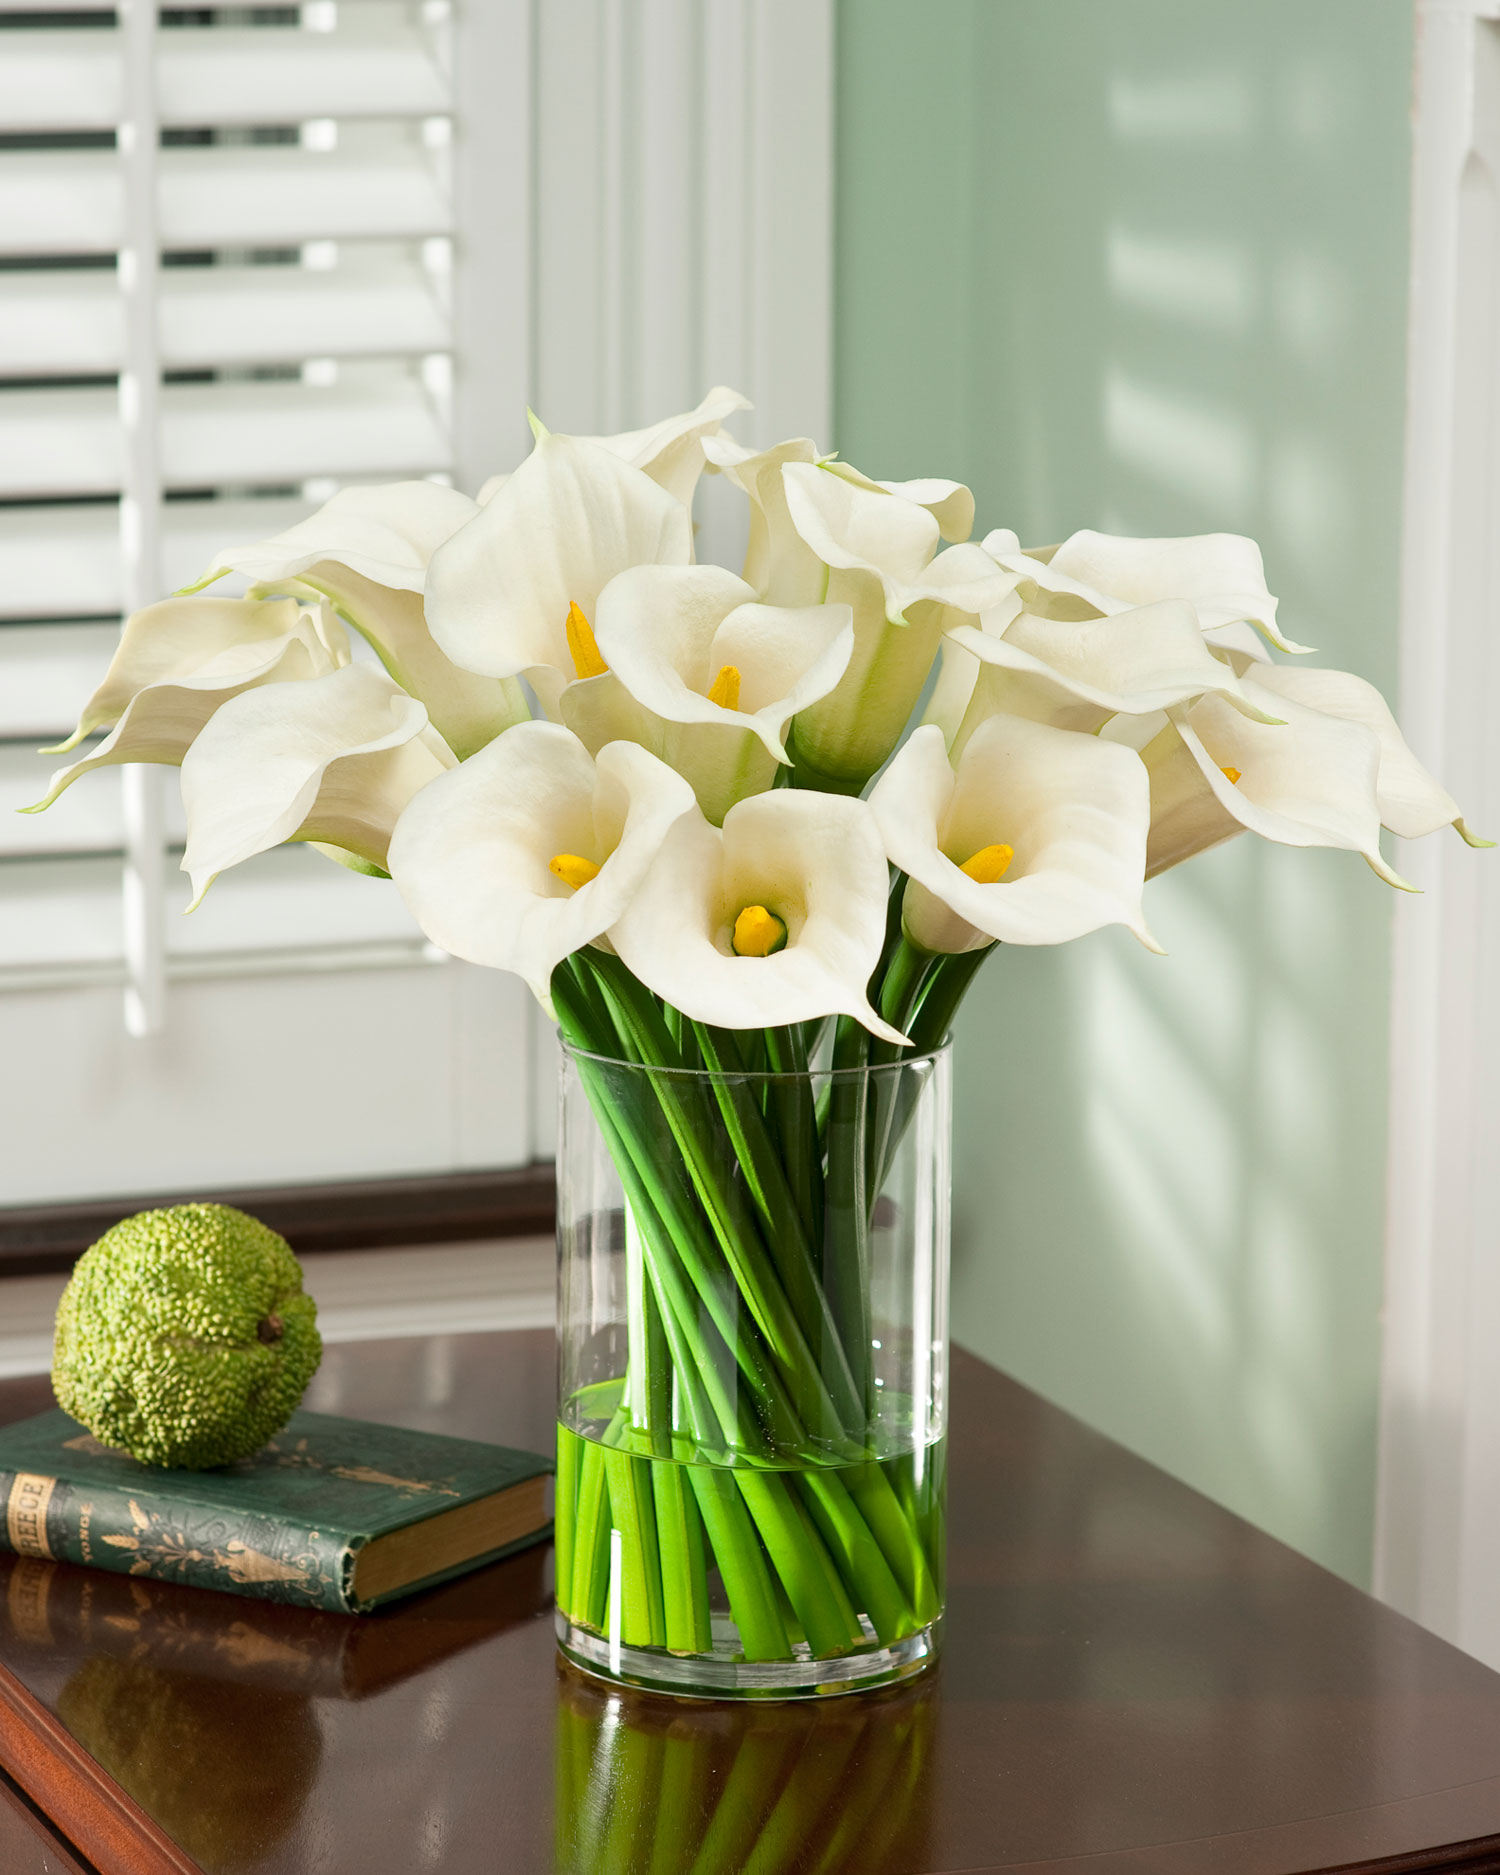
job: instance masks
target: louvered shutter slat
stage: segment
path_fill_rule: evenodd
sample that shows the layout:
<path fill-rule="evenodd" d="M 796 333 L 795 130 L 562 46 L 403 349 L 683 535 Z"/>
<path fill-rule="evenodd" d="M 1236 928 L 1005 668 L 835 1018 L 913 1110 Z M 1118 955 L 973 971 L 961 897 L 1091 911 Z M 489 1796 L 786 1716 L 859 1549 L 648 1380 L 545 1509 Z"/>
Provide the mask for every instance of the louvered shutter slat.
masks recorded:
<path fill-rule="evenodd" d="M 189 898 L 188 883 L 172 863 L 168 870 L 167 935 L 172 955 L 186 957 L 391 942 L 420 943 L 420 933 L 395 892 L 371 892 L 368 881 L 335 867 L 306 848 L 293 847 L 261 856 L 217 879 L 199 911 L 182 917 Z M 0 861 L 0 952 L 13 970 L 111 964 L 119 957 L 116 929 L 120 866 L 113 859 L 60 857 Z"/>
<path fill-rule="evenodd" d="M 0 510 L 0 620 L 73 620 L 119 612 L 124 602 L 118 512 L 113 502 L 55 507 L 18 506 Z M 267 538 L 306 516 L 308 504 L 300 498 L 231 500 L 191 500 L 168 503 L 163 516 L 164 590 L 172 591 L 195 581 L 214 554 L 227 545 Z M 33 672 L 36 657 L 51 665 L 41 649 L 55 634 L 43 631 L 36 640 L 9 629 L 0 640 L 0 737 L 21 734 L 50 736 L 72 725 L 80 700 L 98 679 L 69 668 L 39 692 Z M 117 636 L 114 627 L 99 628 L 99 671 L 107 661 Z M 36 705 L 39 694 L 50 699 L 45 709 Z"/>
<path fill-rule="evenodd" d="M 450 207 L 433 157 L 416 138 L 390 133 L 352 151 L 313 152 L 297 148 L 163 150 L 161 158 L 161 230 L 167 249 L 222 249 L 291 246 L 320 239 L 418 239 L 450 231 Z M 123 208 L 118 169 L 112 152 L 91 150 L 0 153 L 0 255 L 11 257 L 114 253 L 122 238 Z"/>
<path fill-rule="evenodd" d="M 314 34 L 295 29 L 247 31 L 184 28 L 162 34 L 158 71 L 160 121 L 167 127 L 235 126 L 330 118 L 438 115 L 448 108 L 448 88 L 420 33 L 409 28 L 376 33 L 366 29 Z M 19 132 L 112 129 L 121 112 L 119 33 L 61 31 L 11 32 L 0 72 L 0 120 Z"/>
<path fill-rule="evenodd" d="M 380 267 L 347 266 L 323 273 L 296 266 L 176 269 L 164 275 L 160 304 L 162 362 L 168 370 L 205 366 L 295 362 L 314 355 L 338 358 L 438 351 L 448 343 L 448 314 L 418 260 L 394 257 Z M 0 355 L 10 373 L 54 376 L 114 373 L 123 361 L 123 316 L 113 270 L 43 270 L 7 281 L 0 299 Z"/>

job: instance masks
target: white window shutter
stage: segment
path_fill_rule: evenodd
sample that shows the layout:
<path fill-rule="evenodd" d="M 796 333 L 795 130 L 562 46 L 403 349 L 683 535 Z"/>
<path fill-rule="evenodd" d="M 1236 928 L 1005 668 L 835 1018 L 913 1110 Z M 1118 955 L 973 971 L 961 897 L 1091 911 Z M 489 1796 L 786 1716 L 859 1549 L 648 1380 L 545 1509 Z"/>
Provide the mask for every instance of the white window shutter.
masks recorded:
<path fill-rule="evenodd" d="M 184 919 L 176 779 L 160 770 L 107 770 L 86 778 L 42 817 L 7 812 L 40 794 L 48 769 L 35 746 L 65 734 L 112 652 L 122 614 L 195 578 L 217 548 L 279 531 L 346 482 L 432 476 L 471 490 L 525 451 L 528 402 L 555 428 L 622 429 L 694 403 L 712 381 L 732 382 L 758 402 L 740 435 L 830 434 L 832 0 L 337 0 L 216 10 L 38 0 L 9 15 L 0 0 L 0 1051 L 9 1071 L 0 1098 L 0 1204 L 199 1182 L 241 1183 L 516 1162 L 546 1143 L 549 1062 L 516 985 L 432 956 L 393 890 L 291 847 L 234 870 Z M 371 1107 L 370 1024 L 391 1036 L 419 1123 Z M 237 1079 L 225 1042 L 238 1032 L 291 1064 L 285 1099 L 268 1103 L 269 1059 Z M 732 561 L 734 527 L 708 487 L 701 542 Z M 344 1069 L 326 1057 L 342 1027 L 363 1029 Z M 58 1146 L 59 1116 L 72 1110 L 87 1130 Z M 121 989 L 136 1027 L 145 1039 L 120 1037 Z"/>

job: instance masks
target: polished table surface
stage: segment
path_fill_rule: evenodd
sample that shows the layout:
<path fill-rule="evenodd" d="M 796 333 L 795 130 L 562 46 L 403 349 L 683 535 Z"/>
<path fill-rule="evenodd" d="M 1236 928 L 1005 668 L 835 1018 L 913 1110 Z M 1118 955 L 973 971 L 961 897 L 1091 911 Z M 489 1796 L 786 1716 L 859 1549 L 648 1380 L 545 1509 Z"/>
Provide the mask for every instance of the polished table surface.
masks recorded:
<path fill-rule="evenodd" d="M 96 1868 L 100 1875 L 400 1875 L 554 1871 L 556 1875 L 945 1875 L 998 1869 L 1098 1875 L 1277 1875 L 1316 1869 L 1500 1869 L 1500 1678 L 979 1363 L 957 1355 L 952 1390 L 950 1613 L 942 1665 L 919 1681 L 881 1694 L 751 1708 L 614 1693 L 557 1662 L 548 1607 L 550 1549 L 537 1549 L 361 1622 L 22 1559 L 0 1558 L 0 1764 L 79 1854 L 76 1863 L 0 1783 L 0 1851 L 7 1874 Z M 530 1331 L 332 1347 L 309 1405 L 545 1449 L 553 1380 L 551 1337 Z M 0 1420 L 47 1405 L 46 1382 L 0 1383 Z"/>

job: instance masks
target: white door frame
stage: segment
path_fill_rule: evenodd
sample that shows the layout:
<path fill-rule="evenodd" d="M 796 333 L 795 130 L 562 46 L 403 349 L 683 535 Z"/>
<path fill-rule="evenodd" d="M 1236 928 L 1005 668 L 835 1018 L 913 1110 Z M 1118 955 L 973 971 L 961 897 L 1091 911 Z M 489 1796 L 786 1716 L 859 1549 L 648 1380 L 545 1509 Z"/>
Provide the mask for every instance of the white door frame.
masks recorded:
<path fill-rule="evenodd" d="M 1500 1665 L 1500 989 L 1500 856 L 1473 855 L 1447 833 L 1402 850 L 1402 868 L 1424 892 L 1397 905 L 1393 964 L 1387 1262 L 1374 1581 L 1379 1595 L 1490 1663 Z M 1500 836 L 1500 752 L 1495 752 L 1500 696 L 1500 177 L 1500 0 L 1419 0 L 1414 132 L 1408 418 L 1400 652 L 1400 716 L 1414 748 L 1461 800 L 1471 826 Z"/>

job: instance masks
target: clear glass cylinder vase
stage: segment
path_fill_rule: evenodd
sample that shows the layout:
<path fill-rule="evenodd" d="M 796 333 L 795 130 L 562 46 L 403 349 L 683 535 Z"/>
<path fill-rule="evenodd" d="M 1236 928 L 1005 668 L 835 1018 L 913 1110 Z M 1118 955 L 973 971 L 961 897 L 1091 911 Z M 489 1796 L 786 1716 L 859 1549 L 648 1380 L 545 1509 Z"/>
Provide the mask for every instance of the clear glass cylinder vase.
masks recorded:
<path fill-rule="evenodd" d="M 731 1073 L 649 1067 L 564 1048 L 558 1147 L 559 1357 L 557 1508 L 557 1632 L 563 1653 L 586 1670 L 640 1688 L 705 1697 L 791 1698 L 849 1692 L 912 1676 L 936 1658 L 943 1612 L 950 1159 L 949 1050 L 878 1065 L 791 1073 Z"/>

